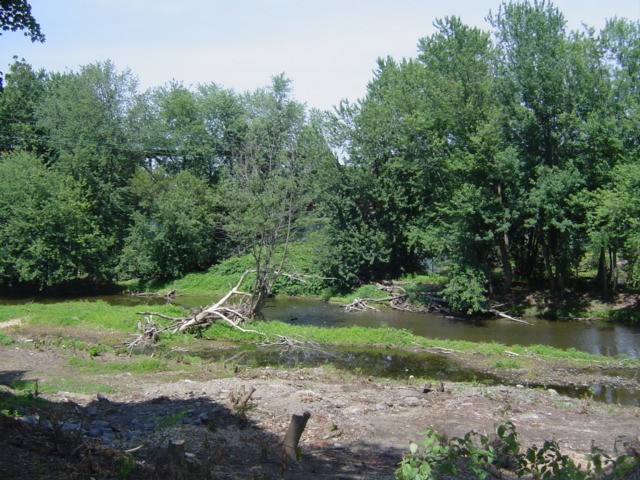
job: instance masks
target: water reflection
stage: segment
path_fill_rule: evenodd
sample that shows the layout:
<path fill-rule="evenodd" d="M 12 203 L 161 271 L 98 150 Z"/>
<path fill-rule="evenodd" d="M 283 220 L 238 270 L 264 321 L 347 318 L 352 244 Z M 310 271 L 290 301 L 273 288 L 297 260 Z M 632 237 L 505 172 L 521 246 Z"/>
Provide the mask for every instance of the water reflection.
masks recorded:
<path fill-rule="evenodd" d="M 269 303 L 263 312 L 268 319 L 290 322 L 297 324 L 330 327 L 346 327 L 355 325 L 369 327 L 389 327 L 406 329 L 417 335 L 431 338 L 485 342 L 495 342 L 507 345 L 523 345 L 542 344 L 564 349 L 573 348 L 590 353 L 609 356 L 627 355 L 636 358 L 640 357 L 640 326 L 572 321 L 551 321 L 533 318 L 526 319 L 534 325 L 527 325 L 500 318 L 493 319 L 463 320 L 432 314 L 416 314 L 392 311 L 382 312 L 359 312 L 345 313 L 340 306 L 315 300 L 301 299 L 277 299 Z M 139 297 L 127 295 L 104 295 L 79 298 L 85 301 L 105 301 L 111 304 L 131 306 L 140 305 L 150 306 L 167 303 L 164 297 Z M 207 306 L 218 300 L 209 296 L 183 296 L 172 300 L 176 304 L 189 308 Z M 0 303 L 57 302 L 65 300 L 28 298 L 15 300 L 0 300 Z"/>
<path fill-rule="evenodd" d="M 414 334 L 431 338 L 472 341 L 477 342 L 495 342 L 507 345 L 519 344 L 523 345 L 542 344 L 564 349 L 573 348 L 591 353 L 610 356 L 627 355 L 633 357 L 640 357 L 640 327 L 572 321 L 551 321 L 533 318 L 526 319 L 534 325 L 527 325 L 500 318 L 466 321 L 433 314 L 415 314 L 404 312 L 354 312 L 346 314 L 340 306 L 314 301 L 299 299 L 282 299 L 271 303 L 265 311 L 267 318 L 286 321 L 295 317 L 295 324 L 335 327 L 356 325 L 371 327 L 381 327 L 385 326 L 410 330 Z"/>

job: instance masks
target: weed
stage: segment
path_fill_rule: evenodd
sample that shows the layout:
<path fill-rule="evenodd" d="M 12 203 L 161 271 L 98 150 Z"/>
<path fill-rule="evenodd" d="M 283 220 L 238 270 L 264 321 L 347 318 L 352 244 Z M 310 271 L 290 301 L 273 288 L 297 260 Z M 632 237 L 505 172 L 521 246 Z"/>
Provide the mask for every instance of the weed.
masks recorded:
<path fill-rule="evenodd" d="M 513 359 L 499 359 L 501 360 L 496 360 L 493 364 L 495 368 L 502 369 L 517 369 L 522 368 L 520 364 L 517 360 Z"/>
<path fill-rule="evenodd" d="M 161 417 L 158 423 L 160 427 L 165 428 L 174 428 L 179 426 L 183 424 L 184 419 L 188 413 L 188 408 L 183 408 L 178 412 L 174 414 Z"/>
<path fill-rule="evenodd" d="M 0 333 L 0 345 L 7 346 L 12 344 L 14 342 L 13 341 L 10 336 L 7 335 L 3 333 Z"/>
<path fill-rule="evenodd" d="M 86 359 L 78 357 L 73 357 L 68 360 L 70 365 L 79 369 L 84 373 L 91 374 L 108 374 L 112 373 L 125 372 L 137 374 L 150 373 L 169 370 L 167 361 L 158 358 L 148 357 L 135 358 L 130 360 L 120 360 L 105 362 L 97 361 L 90 359 Z"/>
<path fill-rule="evenodd" d="M 639 465 L 639 458 L 624 454 L 617 457 L 610 456 L 594 446 L 585 466 L 576 463 L 568 456 L 561 453 L 559 445 L 554 441 L 545 441 L 540 448 L 534 446 L 522 451 L 514 424 L 509 421 L 497 426 L 495 439 L 475 432 L 469 432 L 463 437 L 447 439 L 430 428 L 424 433 L 425 437 L 419 445 L 413 441 L 395 473 L 397 480 L 428 480 L 437 478 L 443 474 L 457 476 L 460 460 L 464 460 L 467 467 L 478 479 L 484 479 L 496 472 L 504 469 L 512 471 L 519 478 L 525 477 L 538 479 L 587 480 L 599 478 L 608 470 L 624 479 L 624 474 Z"/>

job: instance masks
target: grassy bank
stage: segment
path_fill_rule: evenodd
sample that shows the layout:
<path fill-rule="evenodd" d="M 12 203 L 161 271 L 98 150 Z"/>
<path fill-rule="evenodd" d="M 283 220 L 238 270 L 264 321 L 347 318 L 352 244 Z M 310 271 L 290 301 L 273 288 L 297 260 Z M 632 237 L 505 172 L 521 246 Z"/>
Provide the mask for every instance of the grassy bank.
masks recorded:
<path fill-rule="evenodd" d="M 640 360 L 629 358 L 614 358 L 595 355 L 573 349 L 564 350 L 543 345 L 524 346 L 518 345 L 506 346 L 499 343 L 480 343 L 458 340 L 448 340 L 432 339 L 414 335 L 406 330 L 390 328 L 345 327 L 341 328 L 326 328 L 295 325 L 273 321 L 269 322 L 255 322 L 250 328 L 260 331 L 261 335 L 240 332 L 224 324 L 216 324 L 202 333 L 203 339 L 237 342 L 251 342 L 263 340 L 265 335 L 269 338 L 284 336 L 325 345 L 427 349 L 443 349 L 463 353 L 475 353 L 498 358 L 511 355 L 532 356 L 551 360 L 564 359 L 579 362 L 597 362 L 601 364 L 618 365 L 622 362 L 627 365 L 640 365 Z M 136 314 L 146 308 L 140 307 L 112 306 L 103 301 L 88 302 L 72 301 L 48 304 L 0 305 L 0 322 L 14 321 L 16 329 L 34 327 L 42 334 L 57 336 L 74 348 L 85 349 L 91 354 L 101 354 L 100 345 L 88 342 L 92 332 L 106 334 L 113 344 L 126 340 L 128 335 L 136 332 L 138 320 L 142 317 Z M 163 334 L 160 341 L 169 346 L 178 344 L 183 345 L 196 340 L 193 336 L 184 334 Z M 186 313 L 183 309 L 170 305 L 152 307 L 154 311 L 172 316 L 180 316 Z M 12 341 L 12 329 L 6 329 L 2 335 L 2 343 L 6 345 Z M 73 341 L 72 336 L 81 336 L 81 340 Z M 157 318 L 160 323 L 164 320 Z"/>

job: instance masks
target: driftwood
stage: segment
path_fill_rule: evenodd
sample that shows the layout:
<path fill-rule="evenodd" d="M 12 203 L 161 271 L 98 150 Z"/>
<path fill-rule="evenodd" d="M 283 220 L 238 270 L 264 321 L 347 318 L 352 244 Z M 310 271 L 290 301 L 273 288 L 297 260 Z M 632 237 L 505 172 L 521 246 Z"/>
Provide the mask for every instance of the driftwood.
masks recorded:
<path fill-rule="evenodd" d="M 435 296 L 424 292 L 420 292 L 420 296 L 429 303 L 427 306 L 417 305 L 411 302 L 409 293 L 402 287 L 402 283 L 398 282 L 375 283 L 378 290 L 391 294 L 383 298 L 376 298 L 360 297 L 344 307 L 346 312 L 361 311 L 378 311 L 378 309 L 370 304 L 386 304 L 389 308 L 400 311 L 419 313 L 426 313 L 432 311 L 442 312 L 447 312 L 446 306 L 446 301 Z"/>
<path fill-rule="evenodd" d="M 306 411 L 301 415 L 293 414 L 288 429 L 283 440 L 282 455 L 282 459 L 283 469 L 286 469 L 286 464 L 297 460 L 297 450 L 299 442 L 303 432 L 306 427 L 307 422 L 311 415 L 311 412 Z"/>
<path fill-rule="evenodd" d="M 530 322 L 520 319 L 515 318 L 503 312 L 499 311 L 494 308 L 493 308 L 486 310 L 489 312 L 493 314 L 512 321 L 528 325 L 532 325 Z"/>
<path fill-rule="evenodd" d="M 319 348 L 318 344 L 302 339 L 278 335 L 269 335 L 254 329 L 245 328 L 244 325 L 249 323 L 254 315 L 255 296 L 240 289 L 250 273 L 254 273 L 254 270 L 247 270 L 241 276 L 235 286 L 216 303 L 200 310 L 192 311 L 190 315 L 179 317 L 174 317 L 152 311 L 138 312 L 136 314 L 145 316 L 145 323 L 138 322 L 139 333 L 132 335 L 136 338 L 127 344 L 129 349 L 152 344 L 158 340 L 160 333 L 165 332 L 175 333 L 201 330 L 210 326 L 214 323 L 220 321 L 239 331 L 257 335 L 263 338 L 261 345 L 280 346 L 290 349 L 301 348 Z M 154 321 L 154 317 L 167 321 L 162 327 Z"/>

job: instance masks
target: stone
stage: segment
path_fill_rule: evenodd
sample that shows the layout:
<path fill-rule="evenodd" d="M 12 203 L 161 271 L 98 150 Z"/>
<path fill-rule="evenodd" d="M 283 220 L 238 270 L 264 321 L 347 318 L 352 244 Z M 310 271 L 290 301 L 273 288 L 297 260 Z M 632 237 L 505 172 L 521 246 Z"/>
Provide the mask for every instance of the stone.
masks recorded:
<path fill-rule="evenodd" d="M 405 397 L 403 402 L 405 406 L 414 407 L 419 406 L 421 403 L 420 399 L 416 397 Z"/>
<path fill-rule="evenodd" d="M 97 393 L 96 397 L 99 402 L 106 403 L 110 403 L 110 401 L 106 396 L 101 393 Z"/>
<path fill-rule="evenodd" d="M 66 422 L 61 425 L 61 429 L 64 431 L 73 431 L 80 430 L 81 426 L 81 425 L 77 423 L 67 422 Z"/>
<path fill-rule="evenodd" d="M 103 420 L 95 420 L 90 423 L 91 428 L 102 428 L 102 429 L 110 427 L 110 422 Z"/>

